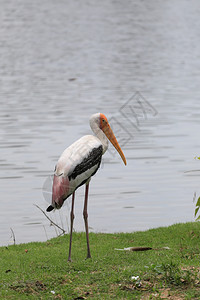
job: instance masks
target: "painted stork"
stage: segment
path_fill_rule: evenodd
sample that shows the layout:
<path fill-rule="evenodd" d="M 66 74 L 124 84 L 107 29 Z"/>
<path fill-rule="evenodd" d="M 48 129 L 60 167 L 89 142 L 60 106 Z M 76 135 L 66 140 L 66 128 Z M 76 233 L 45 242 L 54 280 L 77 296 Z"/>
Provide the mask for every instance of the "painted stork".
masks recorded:
<path fill-rule="evenodd" d="M 74 210 L 75 190 L 82 185 L 85 184 L 85 197 L 83 214 L 85 225 L 87 245 L 87 258 L 91 258 L 89 243 L 88 224 L 88 215 L 87 211 L 88 199 L 89 183 L 91 178 L 97 171 L 100 166 L 102 156 L 106 151 L 108 147 L 108 140 L 112 143 L 120 155 L 125 165 L 126 165 L 126 159 L 109 124 L 105 115 L 101 113 L 96 113 L 90 117 L 90 125 L 95 135 L 88 135 L 84 136 L 75 142 L 62 153 L 55 168 L 52 191 L 52 204 L 47 209 L 47 213 L 54 209 L 58 209 L 62 207 L 64 201 L 72 194 L 72 201 L 70 217 L 71 224 L 70 225 L 70 240 L 68 261 L 71 261 L 71 254 L 72 236 L 74 216 Z"/>

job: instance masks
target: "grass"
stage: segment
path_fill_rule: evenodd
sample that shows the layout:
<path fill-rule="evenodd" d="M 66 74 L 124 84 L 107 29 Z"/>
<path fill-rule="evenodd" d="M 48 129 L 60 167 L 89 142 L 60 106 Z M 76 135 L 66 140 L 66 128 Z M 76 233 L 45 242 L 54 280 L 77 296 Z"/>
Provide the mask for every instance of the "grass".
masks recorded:
<path fill-rule="evenodd" d="M 143 232 L 112 234 L 98 234 L 90 233 L 90 240 L 92 259 L 85 260 L 86 254 L 86 239 L 84 233 L 73 233 L 72 262 L 67 262 L 69 236 L 67 235 L 42 243 L 33 243 L 10 246 L 0 248 L 0 299 L 125 299 L 200 299 L 200 223 L 194 223 L 178 224 L 168 227 L 153 229 Z M 153 250 L 136 252 L 130 251 L 118 251 L 114 248 L 132 247 L 143 246 L 152 247 Z M 131 276 L 139 276 L 134 280 Z M 171 249 L 162 249 L 168 247 Z"/>

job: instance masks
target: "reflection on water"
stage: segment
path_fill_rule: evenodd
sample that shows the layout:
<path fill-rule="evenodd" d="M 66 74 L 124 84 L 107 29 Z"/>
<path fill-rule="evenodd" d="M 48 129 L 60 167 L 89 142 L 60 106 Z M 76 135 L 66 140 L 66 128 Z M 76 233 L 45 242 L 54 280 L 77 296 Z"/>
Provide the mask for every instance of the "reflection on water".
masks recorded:
<path fill-rule="evenodd" d="M 200 96 L 199 88 L 200 70 L 199 16 L 200 2 L 195 0 L 191 3 L 185 0 L 147 2 L 143 1 L 110 1 L 92 2 L 87 0 L 83 3 L 71 0 L 66 2 L 46 1 L 41 2 L 37 0 L 31 3 L 24 0 L 18 3 L 13 0 L 2 4 L 0 18 L 0 85 L 0 180 L 1 192 L 0 229 L 0 244 L 7 245 L 11 236 L 10 227 L 14 230 L 17 243 L 49 238 L 56 235 L 55 229 L 48 226 L 48 222 L 37 208 L 32 204 L 37 204 L 44 210 L 48 204 L 42 196 L 42 187 L 47 177 L 52 174 L 56 162 L 65 147 L 81 136 L 90 132 L 88 121 L 90 114 L 101 111 L 110 119 L 118 120 L 125 128 L 130 135 L 123 148 L 128 164 L 124 167 L 117 153 L 111 150 L 106 153 L 100 170 L 91 182 L 89 204 L 89 222 L 91 230 L 109 232 L 143 230 L 149 228 L 180 222 L 192 220 L 194 209 L 192 201 L 194 192 L 200 193 L 198 186 L 198 172 L 184 173 L 187 171 L 199 169 L 199 161 L 193 160 L 200 150 L 199 134 Z M 140 123 L 139 129 L 134 129 L 129 116 L 122 114 L 122 106 L 138 91 L 154 107 L 158 114 L 149 116 Z M 82 212 L 84 188 L 80 188 L 76 195 L 75 212 L 75 230 L 83 230 Z M 51 215 L 54 221 L 61 222 L 68 229 L 69 200 L 61 211 Z M 116 135 L 122 138 L 121 132 L 119 127 Z"/>

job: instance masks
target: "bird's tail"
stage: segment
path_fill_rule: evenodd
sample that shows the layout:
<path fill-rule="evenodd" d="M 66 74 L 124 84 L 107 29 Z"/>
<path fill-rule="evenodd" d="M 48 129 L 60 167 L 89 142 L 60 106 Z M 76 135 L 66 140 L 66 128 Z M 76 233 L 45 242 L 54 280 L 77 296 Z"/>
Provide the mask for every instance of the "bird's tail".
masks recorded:
<path fill-rule="evenodd" d="M 48 212 L 52 211 L 54 208 L 51 204 L 46 210 Z"/>
<path fill-rule="evenodd" d="M 49 212 L 56 208 L 57 209 L 61 208 L 65 199 L 66 199 L 68 194 L 69 188 L 69 181 L 68 177 L 54 175 L 52 191 L 52 202 L 50 206 L 48 207 L 46 211 Z"/>

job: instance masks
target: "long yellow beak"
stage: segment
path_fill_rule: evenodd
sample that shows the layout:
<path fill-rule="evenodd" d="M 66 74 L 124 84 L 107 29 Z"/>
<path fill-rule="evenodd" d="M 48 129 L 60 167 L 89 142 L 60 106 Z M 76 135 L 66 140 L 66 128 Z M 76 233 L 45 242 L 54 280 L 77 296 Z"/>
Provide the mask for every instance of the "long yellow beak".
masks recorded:
<path fill-rule="evenodd" d="M 103 131 L 109 140 L 118 152 L 120 155 L 125 165 L 127 164 L 126 159 L 122 150 L 118 143 L 118 142 L 108 122 L 105 116 L 103 115 L 102 114 L 101 127 L 102 131 Z"/>
<path fill-rule="evenodd" d="M 127 164 L 126 159 L 122 150 L 121 147 L 120 147 L 118 142 L 109 124 L 106 126 L 108 126 L 104 133 L 105 133 L 105 134 L 109 140 L 118 152 L 120 155 L 125 165 Z"/>

